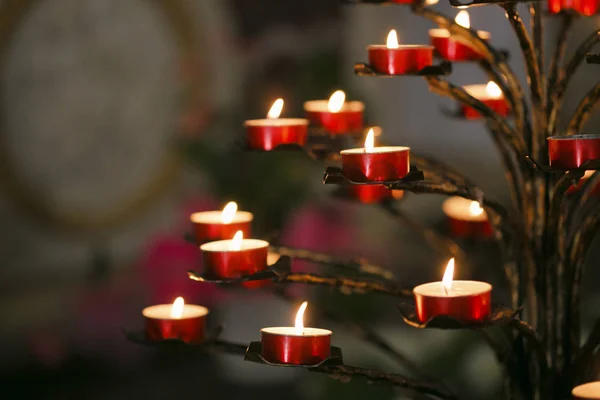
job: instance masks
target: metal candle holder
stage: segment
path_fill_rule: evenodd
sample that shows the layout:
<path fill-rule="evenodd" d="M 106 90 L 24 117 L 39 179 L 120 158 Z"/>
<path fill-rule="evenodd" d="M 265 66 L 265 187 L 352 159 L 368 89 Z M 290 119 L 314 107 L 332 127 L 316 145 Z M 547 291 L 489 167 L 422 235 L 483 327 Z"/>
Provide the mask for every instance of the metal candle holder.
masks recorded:
<path fill-rule="evenodd" d="M 342 349 L 331 345 L 330 356 L 326 359 L 316 364 L 309 365 L 289 364 L 276 363 L 266 360 L 262 355 L 262 342 L 250 342 L 243 360 L 266 365 L 281 367 L 292 367 L 308 369 L 309 370 L 321 367 L 325 367 L 343 365 Z"/>
<path fill-rule="evenodd" d="M 422 68 L 421 70 L 415 73 L 408 73 L 400 75 L 393 75 L 382 73 L 376 71 L 369 65 L 365 63 L 356 63 L 354 66 L 354 71 L 356 75 L 361 76 L 365 76 L 390 77 L 413 76 L 425 77 L 428 76 L 444 76 L 449 75 L 452 71 L 452 63 L 444 61 L 437 65 L 433 65 Z"/>

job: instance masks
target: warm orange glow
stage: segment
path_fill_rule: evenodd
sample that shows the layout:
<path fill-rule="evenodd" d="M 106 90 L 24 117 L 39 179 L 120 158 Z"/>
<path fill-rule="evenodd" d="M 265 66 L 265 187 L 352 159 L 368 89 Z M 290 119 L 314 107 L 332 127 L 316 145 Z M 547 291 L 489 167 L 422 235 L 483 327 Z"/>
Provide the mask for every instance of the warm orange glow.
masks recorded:
<path fill-rule="evenodd" d="M 224 224 L 228 224 L 232 222 L 236 214 L 238 207 L 236 202 L 230 201 L 232 202 L 227 203 L 222 212 L 221 216 L 221 220 Z"/>
<path fill-rule="evenodd" d="M 268 113 L 267 116 L 268 119 L 278 119 L 282 111 L 284 104 L 284 103 L 283 99 L 279 98 L 273 103 L 273 104 Z"/>
<path fill-rule="evenodd" d="M 231 241 L 229 249 L 232 251 L 240 251 L 243 238 L 243 232 L 240 230 L 238 230 Z"/>
<path fill-rule="evenodd" d="M 471 216 L 477 216 L 481 215 L 484 211 L 479 202 L 475 201 L 472 201 L 470 204 L 469 208 L 469 212 Z"/>
<path fill-rule="evenodd" d="M 344 92 L 341 90 L 337 90 L 330 96 L 328 104 L 328 111 L 331 112 L 335 112 L 333 113 L 339 112 L 342 108 L 344 104 L 346 96 Z"/>
<path fill-rule="evenodd" d="M 392 29 L 389 33 L 387 37 L 386 46 L 389 49 L 397 49 L 399 46 L 399 41 L 397 33 L 395 29 Z"/>
<path fill-rule="evenodd" d="M 296 334 L 302 334 L 303 328 L 304 330 L 303 317 L 308 304 L 305 300 L 300 306 L 296 315 L 295 322 L 295 328 Z"/>
<path fill-rule="evenodd" d="M 502 97 L 502 91 L 498 85 L 495 82 L 491 81 L 487 83 L 486 89 L 486 93 L 493 98 L 498 98 Z"/>
<path fill-rule="evenodd" d="M 465 10 L 461 10 L 457 15 L 455 19 L 455 22 L 459 25 L 466 28 L 470 28 L 470 18 L 468 12 Z"/>
<path fill-rule="evenodd" d="M 374 133 L 373 129 L 369 129 L 365 140 L 364 149 L 365 153 L 369 153 L 373 152 L 374 146 Z"/>
<path fill-rule="evenodd" d="M 451 258 L 448 263 L 442 279 L 443 286 L 447 294 L 451 291 L 453 280 L 454 271 L 455 259 Z"/>
<path fill-rule="evenodd" d="M 184 300 L 182 297 L 178 297 L 174 302 L 172 307 L 171 310 L 171 318 L 177 319 L 181 318 L 183 314 L 184 304 Z"/>

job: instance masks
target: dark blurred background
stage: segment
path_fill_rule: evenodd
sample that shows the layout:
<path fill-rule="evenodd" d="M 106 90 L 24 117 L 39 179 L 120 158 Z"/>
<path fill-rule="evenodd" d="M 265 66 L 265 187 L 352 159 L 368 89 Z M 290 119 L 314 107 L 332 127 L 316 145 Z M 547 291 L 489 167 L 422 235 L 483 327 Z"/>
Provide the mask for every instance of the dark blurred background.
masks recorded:
<path fill-rule="evenodd" d="M 363 256 L 394 270 L 407 287 L 440 278 L 446 259 L 430 248 L 413 231 L 390 220 L 380 209 L 332 199 L 321 181 L 323 165 L 296 154 L 250 154 L 239 151 L 243 120 L 264 116 L 275 97 L 286 99 L 285 116 L 301 116 L 303 100 L 326 98 L 336 89 L 344 89 L 350 98 L 365 101 L 369 123 L 382 126 L 384 139 L 436 157 L 464 171 L 492 196 L 507 202 L 506 186 L 498 156 L 482 124 L 448 119 L 439 110 L 452 105 L 430 93 L 421 79 L 380 80 L 354 77 L 351 64 L 365 60 L 367 44 L 383 42 L 390 28 L 397 29 L 403 43 L 426 43 L 431 24 L 411 15 L 405 7 L 341 6 L 338 0 L 0 0 L 0 36 L 2 71 L 0 158 L 0 368 L 4 392 L 15 398 L 67 399 L 194 398 L 270 399 L 407 398 L 402 394 L 357 380 L 347 384 L 303 371 L 265 367 L 243 362 L 240 357 L 185 351 L 166 352 L 130 344 L 121 329 L 142 327 L 141 308 L 183 295 L 187 301 L 209 306 L 213 325 L 223 324 L 225 339 L 242 342 L 258 340 L 260 327 L 292 324 L 296 307 L 263 291 L 226 290 L 187 281 L 185 271 L 197 265 L 198 249 L 182 240 L 192 211 L 219 209 L 230 199 L 255 214 L 257 235 L 280 234 L 281 243 L 346 256 Z M 348 297 L 324 289 L 299 287 L 294 294 L 310 299 L 306 322 L 335 330 L 333 343 L 343 348 L 348 363 L 407 373 L 386 356 L 330 322 L 311 320 L 311 308 L 324 308 L 369 324 L 419 364 L 474 399 L 498 397 L 500 372 L 492 353 L 474 333 L 415 331 L 402 325 L 395 301 L 372 296 Z M 496 302 L 504 302 L 502 274 L 489 243 L 464 243 L 473 254 L 473 269 L 457 267 L 457 277 L 489 280 L 498 288 Z M 492 31 L 493 44 L 513 51 L 513 69 L 522 71 L 517 44 L 500 9 L 481 7 L 471 11 L 472 26 Z M 414 196 L 405 199 L 400 207 L 419 222 L 444 230 L 440 196 Z M 598 75 L 593 66 L 584 66 L 574 81 L 563 113 L 567 118 Z M 487 79 L 476 67 L 460 64 L 451 78 L 459 84 L 482 83 Z M 597 317 L 598 291 L 587 290 L 583 312 L 587 323 Z M 571 44 L 600 25 L 598 18 L 579 22 Z M 548 37 L 553 38 L 557 20 L 548 20 Z M 457 12 L 444 3 L 434 6 L 453 15 Z M 586 128 L 595 134 L 599 119 L 594 118 Z M 597 263 L 598 250 L 587 259 L 590 267 Z M 317 268 L 303 263 L 294 268 Z"/>

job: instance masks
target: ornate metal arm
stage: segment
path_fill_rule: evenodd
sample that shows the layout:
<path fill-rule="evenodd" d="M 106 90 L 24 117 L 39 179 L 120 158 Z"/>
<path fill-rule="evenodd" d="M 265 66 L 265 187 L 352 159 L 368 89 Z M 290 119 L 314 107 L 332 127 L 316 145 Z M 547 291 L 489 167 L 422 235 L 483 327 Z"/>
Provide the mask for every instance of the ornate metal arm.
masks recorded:
<path fill-rule="evenodd" d="M 600 105 L 600 83 L 597 83 L 591 91 L 589 91 L 579 104 L 572 118 L 567 129 L 567 135 L 572 135 L 580 133 L 587 120 L 589 119 L 593 110 Z"/>

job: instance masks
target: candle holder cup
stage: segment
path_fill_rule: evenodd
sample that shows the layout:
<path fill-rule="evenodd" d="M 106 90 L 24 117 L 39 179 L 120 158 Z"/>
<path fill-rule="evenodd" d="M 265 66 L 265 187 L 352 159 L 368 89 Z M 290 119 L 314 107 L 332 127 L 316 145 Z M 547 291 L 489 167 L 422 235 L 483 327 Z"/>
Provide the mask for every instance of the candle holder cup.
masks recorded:
<path fill-rule="evenodd" d="M 233 278 L 216 278 L 209 275 L 199 274 L 192 270 L 188 271 L 188 277 L 193 280 L 200 282 L 220 284 L 234 284 L 232 285 L 268 280 L 289 273 L 291 270 L 291 258 L 286 256 L 281 256 L 274 264 L 266 266 L 266 269 L 249 275 L 245 275 Z"/>
<path fill-rule="evenodd" d="M 403 320 L 406 324 L 415 328 L 424 329 L 429 328 L 434 329 L 452 330 L 474 328 L 479 328 L 497 325 L 506 325 L 518 317 L 522 310 L 514 310 L 503 307 L 495 307 L 490 315 L 488 319 L 476 322 L 466 322 L 447 315 L 441 315 L 435 316 L 424 322 L 420 321 L 417 315 L 415 305 L 403 303 L 398 306 L 402 316 Z"/>
<path fill-rule="evenodd" d="M 366 63 L 356 63 L 354 66 L 354 71 L 356 75 L 360 76 L 383 77 L 413 76 L 425 77 L 428 76 L 444 76 L 449 75 L 452 71 L 452 64 L 443 60 L 439 65 L 433 65 L 427 66 L 418 71 L 419 72 L 400 74 L 395 75 L 378 72 Z"/>
<path fill-rule="evenodd" d="M 327 168 L 324 174 L 323 181 L 324 184 L 340 184 L 363 185 L 382 185 L 388 188 L 395 186 L 401 183 L 420 181 L 424 180 L 424 176 L 423 172 L 413 167 L 411 169 L 407 175 L 400 179 L 391 181 L 372 181 L 359 182 L 349 179 L 341 168 L 331 166 Z"/>
<path fill-rule="evenodd" d="M 581 164 L 581 166 L 577 168 L 563 168 L 554 166 L 544 165 L 538 162 L 531 156 L 526 156 L 526 160 L 529 165 L 534 169 L 539 172 L 550 174 L 564 174 L 565 172 L 572 171 L 600 170 L 600 159 L 589 160 Z"/>
<path fill-rule="evenodd" d="M 262 348 L 262 342 L 251 342 L 245 354 L 245 361 L 248 361 L 266 365 L 282 367 L 296 367 L 310 369 L 319 367 L 343 365 L 343 361 L 342 352 L 340 348 L 334 346 L 330 346 L 329 357 L 315 364 L 300 364 L 278 363 L 270 361 L 264 358 Z"/>

